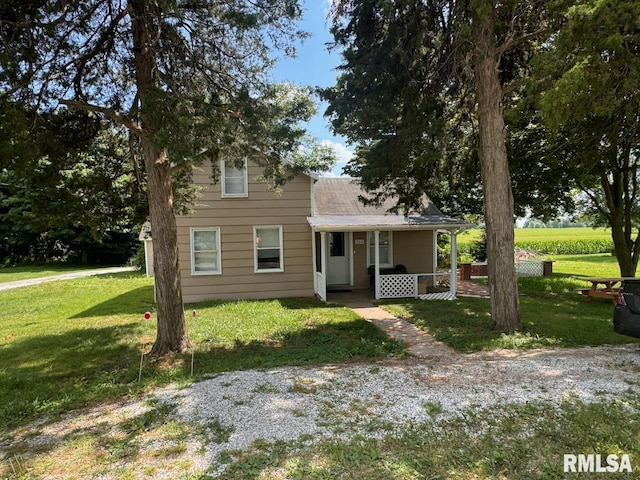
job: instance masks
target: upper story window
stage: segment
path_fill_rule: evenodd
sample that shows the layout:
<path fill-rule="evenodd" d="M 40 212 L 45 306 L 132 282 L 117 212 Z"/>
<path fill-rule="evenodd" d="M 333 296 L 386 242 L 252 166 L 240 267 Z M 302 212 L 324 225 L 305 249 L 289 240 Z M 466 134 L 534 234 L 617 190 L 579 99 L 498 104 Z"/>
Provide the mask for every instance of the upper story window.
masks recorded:
<path fill-rule="evenodd" d="M 246 159 L 242 161 L 222 160 L 221 165 L 221 173 L 222 197 L 248 197 L 247 163 Z"/>
<path fill-rule="evenodd" d="M 192 275 L 202 275 L 221 274 L 220 241 L 220 228 L 216 227 L 206 227 L 204 228 L 191 228 L 190 232 L 191 236 L 191 271 Z"/>
<path fill-rule="evenodd" d="M 282 226 L 256 226 L 254 229 L 254 270 L 256 273 L 267 272 L 284 272 L 283 257 L 283 245 Z"/>
<path fill-rule="evenodd" d="M 392 232 L 388 231 L 379 231 L 379 244 L 380 266 L 385 267 L 393 267 L 392 250 Z M 368 232 L 368 265 L 373 265 L 375 262 L 375 236 L 374 232 Z"/>

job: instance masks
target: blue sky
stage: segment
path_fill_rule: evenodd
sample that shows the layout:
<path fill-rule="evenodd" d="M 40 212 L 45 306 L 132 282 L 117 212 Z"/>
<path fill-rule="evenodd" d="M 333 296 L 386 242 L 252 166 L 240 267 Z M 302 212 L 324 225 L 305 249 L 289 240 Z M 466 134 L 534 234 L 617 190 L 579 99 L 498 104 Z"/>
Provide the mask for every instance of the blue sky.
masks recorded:
<path fill-rule="evenodd" d="M 277 81 L 288 81 L 296 84 L 326 87 L 334 85 L 337 74 L 336 68 L 340 61 L 340 56 L 338 52 L 329 53 L 326 44 L 332 40 L 329 30 L 329 23 L 328 16 L 331 0 L 305 0 L 303 4 L 304 10 L 304 16 L 299 25 L 302 29 L 310 33 L 310 37 L 297 47 L 297 58 L 285 58 L 278 63 L 272 73 Z M 352 149 L 346 147 L 346 142 L 344 138 L 334 136 L 330 131 L 328 122 L 323 116 L 327 104 L 320 104 L 318 113 L 311 121 L 308 126 L 310 133 L 335 149 L 338 159 L 338 163 L 331 172 L 336 175 L 340 175 L 342 167 L 351 156 Z"/>

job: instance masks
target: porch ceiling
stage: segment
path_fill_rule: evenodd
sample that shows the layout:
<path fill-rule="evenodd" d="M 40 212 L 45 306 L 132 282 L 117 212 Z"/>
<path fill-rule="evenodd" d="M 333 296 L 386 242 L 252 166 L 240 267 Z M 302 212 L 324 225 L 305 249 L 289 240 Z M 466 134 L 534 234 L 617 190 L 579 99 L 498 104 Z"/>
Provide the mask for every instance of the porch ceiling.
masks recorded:
<path fill-rule="evenodd" d="M 413 214 L 408 216 L 388 214 L 378 215 L 320 215 L 307 217 L 309 225 L 317 231 L 360 231 L 383 230 L 459 230 L 472 226 L 469 223 L 443 215 L 423 215 Z"/>

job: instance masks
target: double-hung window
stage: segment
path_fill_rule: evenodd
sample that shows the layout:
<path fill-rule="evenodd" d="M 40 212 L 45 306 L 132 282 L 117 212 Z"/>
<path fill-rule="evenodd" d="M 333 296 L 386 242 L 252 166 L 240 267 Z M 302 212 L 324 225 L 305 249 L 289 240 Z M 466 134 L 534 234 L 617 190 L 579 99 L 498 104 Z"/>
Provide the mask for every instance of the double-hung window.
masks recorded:
<path fill-rule="evenodd" d="M 244 161 L 222 160 L 221 163 L 221 173 L 222 197 L 248 197 L 248 191 L 247 166 L 246 158 Z"/>
<path fill-rule="evenodd" d="M 385 267 L 393 267 L 392 250 L 392 233 L 388 231 L 379 231 L 379 244 L 380 266 Z M 375 232 L 368 232 L 368 264 L 372 266 L 375 262 Z"/>
<path fill-rule="evenodd" d="M 202 275 L 221 274 L 220 228 L 216 227 L 211 227 L 207 228 L 191 228 L 190 232 L 191 242 L 191 271 L 192 275 Z"/>
<path fill-rule="evenodd" d="M 256 273 L 269 272 L 284 272 L 283 257 L 283 241 L 282 226 L 256 226 L 253 231 L 254 235 L 254 270 Z"/>

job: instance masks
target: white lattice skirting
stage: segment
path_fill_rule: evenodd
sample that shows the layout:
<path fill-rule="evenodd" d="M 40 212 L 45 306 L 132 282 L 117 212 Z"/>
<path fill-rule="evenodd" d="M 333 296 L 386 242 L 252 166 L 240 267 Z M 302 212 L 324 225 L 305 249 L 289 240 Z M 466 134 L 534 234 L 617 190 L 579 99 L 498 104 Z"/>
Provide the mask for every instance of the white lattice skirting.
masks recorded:
<path fill-rule="evenodd" d="M 544 269 L 543 262 L 539 261 L 528 261 L 518 260 L 515 266 L 517 275 L 522 276 L 537 276 L 535 277 L 543 276 Z"/>
<path fill-rule="evenodd" d="M 423 294 L 418 297 L 419 299 L 424 300 L 455 300 L 456 298 L 455 294 L 454 294 L 450 292 L 438 292 L 440 293 L 435 293 Z"/>
<path fill-rule="evenodd" d="M 380 298 L 399 298 L 416 297 L 418 293 L 417 275 L 408 274 L 399 274 L 395 275 L 380 275 Z"/>

